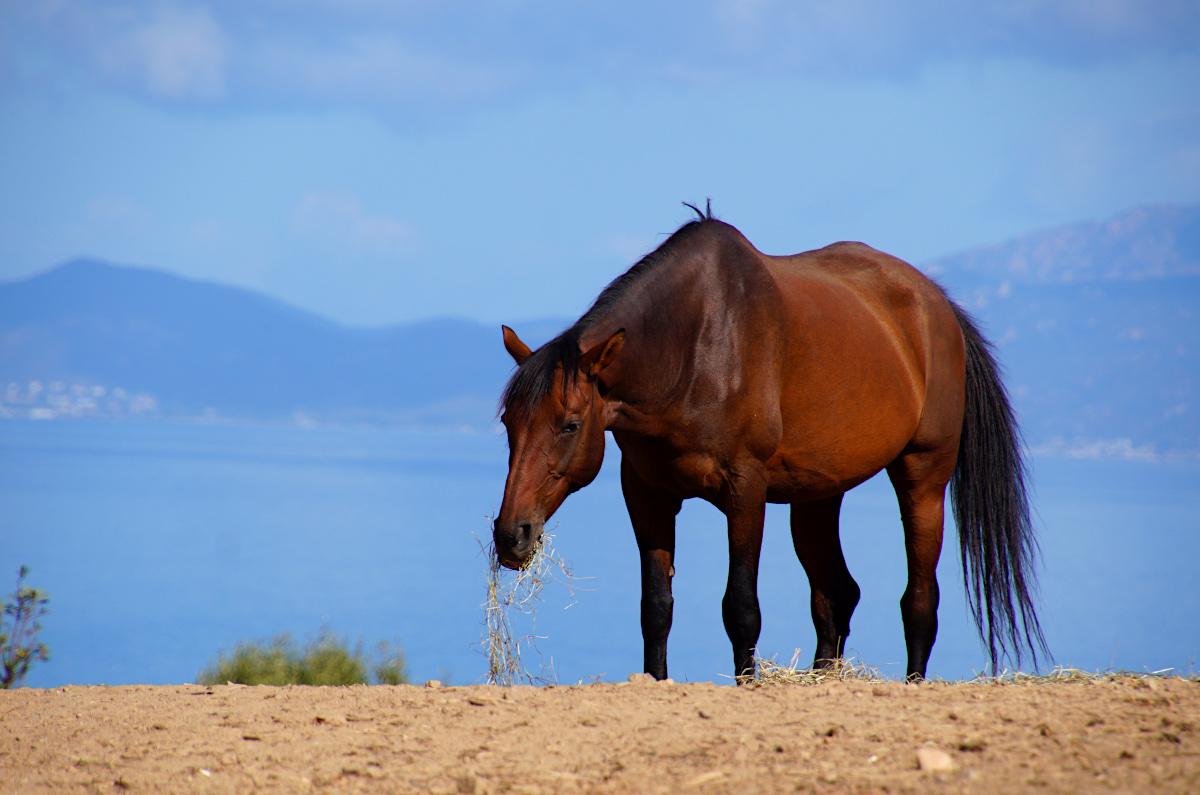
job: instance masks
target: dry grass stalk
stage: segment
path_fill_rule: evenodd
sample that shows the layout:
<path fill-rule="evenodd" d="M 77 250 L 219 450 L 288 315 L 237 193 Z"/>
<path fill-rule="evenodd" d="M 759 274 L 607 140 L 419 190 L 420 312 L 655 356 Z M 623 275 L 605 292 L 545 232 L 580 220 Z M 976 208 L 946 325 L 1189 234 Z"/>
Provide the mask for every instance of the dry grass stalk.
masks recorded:
<path fill-rule="evenodd" d="M 570 565 L 561 558 L 552 546 L 552 534 L 544 532 L 534 552 L 523 567 L 515 571 L 500 566 L 492 541 L 480 546 L 488 562 L 487 589 L 484 620 L 483 651 L 488 661 L 488 683 L 507 687 L 519 684 L 547 685 L 558 684 L 552 658 L 548 664 L 536 642 L 546 636 L 536 636 L 536 604 L 542 601 L 541 593 L 550 580 L 564 582 L 571 597 L 570 608 L 575 602 L 575 590 Z M 539 659 L 538 673 L 530 673 L 523 658 L 531 650 Z M 528 622 L 528 631 L 517 635 L 517 626 Z"/>
<path fill-rule="evenodd" d="M 756 657 L 756 678 L 744 684 L 760 685 L 764 684 L 817 685 L 835 681 L 885 682 L 894 681 L 875 668 L 861 663 L 853 658 L 843 658 L 825 669 L 799 668 L 800 649 L 796 651 L 788 665 L 779 665 L 775 661 Z M 995 676 L 981 674 L 969 680 L 950 681 L 935 679 L 929 681 L 946 684 L 1027 685 L 1074 683 L 1109 682 L 1137 679 L 1159 679 L 1175 675 L 1188 679 L 1200 679 L 1196 674 L 1177 674 L 1171 669 L 1149 672 L 1116 671 L 1090 672 L 1079 669 L 1058 666 L 1048 673 L 1038 674 L 1007 670 Z"/>
<path fill-rule="evenodd" d="M 875 668 L 866 665 L 848 656 L 834 661 L 826 668 L 800 668 L 799 663 L 801 650 L 797 649 L 787 665 L 780 665 L 773 659 L 755 658 L 756 677 L 750 684 L 780 684 L 810 686 L 836 681 L 884 682 L 889 680 Z"/>
<path fill-rule="evenodd" d="M 975 683 L 1004 685 L 1078 683 L 1121 681 L 1127 679 L 1152 679 L 1163 678 L 1174 675 L 1174 669 L 1166 669 L 1150 672 L 1138 672 L 1117 670 L 1091 672 L 1079 669 L 1057 666 L 1051 671 L 1044 674 L 1034 674 L 1018 671 L 1004 671 L 995 676 L 980 675 L 969 681 Z M 1186 675 L 1181 678 L 1191 678 Z"/>

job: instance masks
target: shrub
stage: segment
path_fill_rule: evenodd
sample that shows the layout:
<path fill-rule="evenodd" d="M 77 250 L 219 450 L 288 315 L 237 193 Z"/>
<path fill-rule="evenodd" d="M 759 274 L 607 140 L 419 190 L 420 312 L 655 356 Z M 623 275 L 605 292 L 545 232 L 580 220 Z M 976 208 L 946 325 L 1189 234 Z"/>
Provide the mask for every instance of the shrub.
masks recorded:
<path fill-rule="evenodd" d="M 301 650 L 288 633 L 278 635 L 269 642 L 259 641 L 239 642 L 228 656 L 222 651 L 216 660 L 198 674 L 198 682 L 206 685 L 232 683 L 251 685 L 278 685 L 297 684 L 319 686 L 335 686 L 367 683 L 369 663 L 360 640 L 351 651 L 346 642 L 323 629 L 320 634 Z M 377 683 L 388 684 L 407 683 L 404 656 L 398 645 L 393 651 L 387 642 L 379 644 L 375 663 L 371 670 Z"/>
<path fill-rule="evenodd" d="M 16 590 L 8 596 L 3 605 L 3 616 L 0 620 L 0 688 L 6 689 L 19 685 L 34 662 L 50 660 L 47 647 L 36 639 L 41 629 L 39 619 L 49 612 L 45 607 L 49 600 L 43 591 L 22 584 L 28 573 L 28 566 L 21 565 L 19 571 Z"/>
<path fill-rule="evenodd" d="M 402 649 L 398 644 L 394 648 L 386 641 L 380 641 L 376 648 L 376 662 L 372 670 L 376 684 L 396 685 L 410 683 L 406 667 L 406 659 Z"/>
<path fill-rule="evenodd" d="M 309 644 L 300 660 L 300 674 L 296 684 L 319 685 L 347 685 L 368 683 L 367 666 L 363 658 L 362 641 L 358 641 L 352 653 L 340 639 L 322 632 L 317 640 Z"/>
<path fill-rule="evenodd" d="M 276 636 L 269 644 L 259 641 L 239 642 L 228 657 L 222 651 L 216 660 L 198 675 L 198 681 L 203 684 L 221 684 L 228 682 L 251 685 L 261 684 L 281 685 L 299 682 L 300 672 L 300 655 L 296 645 L 288 634 Z"/>

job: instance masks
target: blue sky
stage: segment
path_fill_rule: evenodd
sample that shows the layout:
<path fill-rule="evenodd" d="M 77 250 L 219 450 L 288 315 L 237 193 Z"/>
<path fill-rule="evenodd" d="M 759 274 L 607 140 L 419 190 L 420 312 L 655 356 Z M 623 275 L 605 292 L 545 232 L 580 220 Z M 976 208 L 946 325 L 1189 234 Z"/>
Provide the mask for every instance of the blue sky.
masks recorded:
<path fill-rule="evenodd" d="M 353 0 L 244 0 L 240 2 L 89 2 L 6 0 L 0 14 L 0 280 L 28 276 L 82 254 L 253 288 L 348 323 L 379 324 L 450 315 L 500 321 L 578 314 L 604 285 L 690 215 L 679 203 L 712 197 L 714 210 L 769 253 L 788 253 L 856 238 L 915 262 L 1064 222 L 1105 217 L 1142 202 L 1200 201 L 1200 4 L 1190 1 L 1072 0 L 986 2 L 843 0 L 804 3 L 749 0 L 679 3 L 446 2 Z"/>

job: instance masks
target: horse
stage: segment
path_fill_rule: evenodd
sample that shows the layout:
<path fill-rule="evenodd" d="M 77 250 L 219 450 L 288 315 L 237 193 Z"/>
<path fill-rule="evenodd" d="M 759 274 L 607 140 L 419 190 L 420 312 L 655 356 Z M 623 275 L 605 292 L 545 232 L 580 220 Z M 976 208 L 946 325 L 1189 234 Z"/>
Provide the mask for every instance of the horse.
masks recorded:
<path fill-rule="evenodd" d="M 908 579 L 900 603 L 907 652 L 906 679 L 923 680 L 938 628 L 939 587 L 935 571 L 942 545 L 946 491 L 951 492 L 970 610 L 995 672 L 1002 657 L 1036 656 L 1047 650 L 1033 602 L 1036 550 L 1018 427 L 989 345 L 970 316 L 934 282 L 910 265 L 861 243 L 843 242 L 792 256 L 769 256 L 758 251 L 736 228 L 688 204 L 698 215 L 609 285 L 575 324 L 534 352 L 506 325 L 502 343 L 517 365 L 499 403 L 510 454 L 502 504 L 492 529 L 497 562 L 512 569 L 525 565 L 541 540 L 545 522 L 570 494 L 591 483 L 602 466 L 607 429 L 621 451 L 621 487 L 640 553 L 644 670 L 659 680 L 667 678 L 667 637 L 672 623 L 676 515 L 685 499 L 700 498 L 716 506 L 727 519 L 729 564 L 722 614 L 739 682 L 753 677 L 761 624 L 757 579 L 766 503 L 790 503 L 791 540 L 811 586 L 811 613 L 817 635 L 814 669 L 840 661 L 861 590 L 848 570 L 839 535 L 839 511 L 845 492 L 886 469 L 900 505 Z"/>

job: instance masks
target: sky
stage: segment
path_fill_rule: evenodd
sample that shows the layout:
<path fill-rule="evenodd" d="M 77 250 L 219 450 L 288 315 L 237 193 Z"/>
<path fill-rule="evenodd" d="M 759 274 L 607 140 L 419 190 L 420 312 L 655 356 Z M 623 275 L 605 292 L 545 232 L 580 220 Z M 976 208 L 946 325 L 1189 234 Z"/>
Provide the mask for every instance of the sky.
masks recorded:
<path fill-rule="evenodd" d="M 1200 201 L 1200 4 L 1193 0 L 917 0 L 904 4 L 871 0 L 562 3 L 537 0 L 237 0 L 209 2 L 6 0 L 0 5 L 0 281 L 27 277 L 83 255 L 254 289 L 348 324 L 378 325 L 449 316 L 498 322 L 578 315 L 607 283 L 692 215 L 682 202 L 705 203 L 768 254 L 794 253 L 842 239 L 858 239 L 915 263 L 1062 223 L 1103 218 L 1143 203 Z"/>

